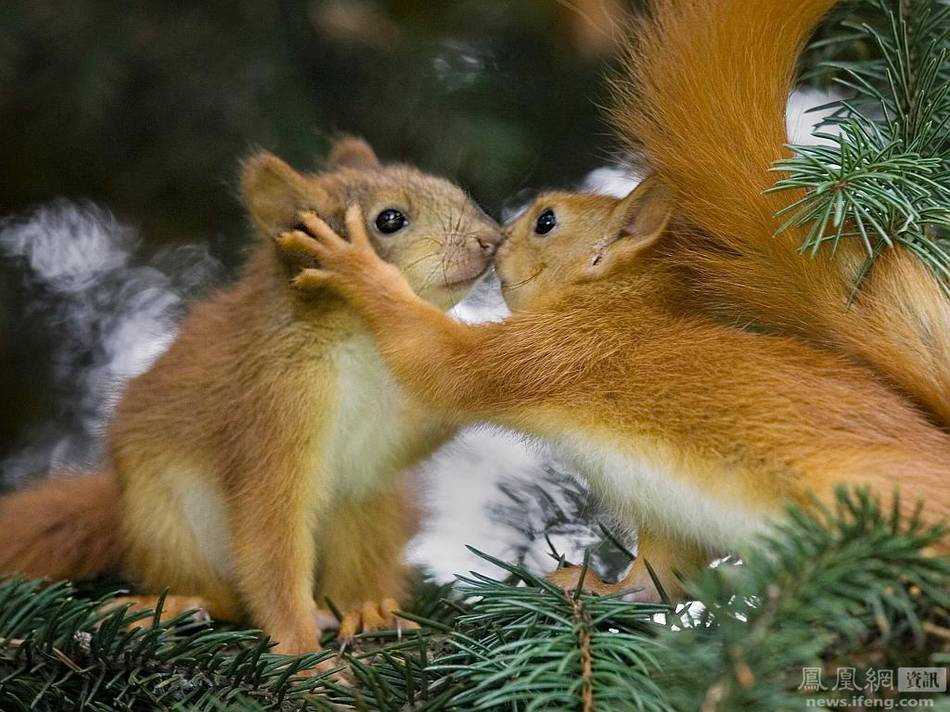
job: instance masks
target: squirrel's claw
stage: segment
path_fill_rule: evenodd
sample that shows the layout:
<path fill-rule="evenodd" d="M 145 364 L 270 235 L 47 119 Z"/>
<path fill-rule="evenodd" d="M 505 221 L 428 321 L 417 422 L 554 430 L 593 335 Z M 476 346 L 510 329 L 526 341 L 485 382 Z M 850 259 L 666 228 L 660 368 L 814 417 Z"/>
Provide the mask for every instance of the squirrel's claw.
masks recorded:
<path fill-rule="evenodd" d="M 329 286 L 333 279 L 333 274 L 325 270 L 313 268 L 303 269 L 302 271 L 292 279 L 292 285 L 298 289 L 309 290 L 320 289 Z"/>
<path fill-rule="evenodd" d="M 350 645 L 358 633 L 370 633 L 387 630 L 395 630 L 401 635 L 403 630 L 420 628 L 415 622 L 398 618 L 395 611 L 399 610 L 399 603 L 392 598 L 385 598 L 380 601 L 367 601 L 360 607 L 346 612 L 340 622 L 337 637 L 343 650 Z"/>
<path fill-rule="evenodd" d="M 315 213 L 311 211 L 298 211 L 297 218 L 300 223 L 312 237 L 314 242 L 322 247 L 327 248 L 339 247 L 346 244 L 346 240 L 335 232 L 326 222 Z M 349 212 L 346 217 L 349 218 Z"/>
<path fill-rule="evenodd" d="M 323 253 L 320 243 L 308 234 L 300 230 L 295 229 L 290 231 L 281 232 L 274 239 L 278 246 L 284 251 L 302 254 L 318 260 Z"/>

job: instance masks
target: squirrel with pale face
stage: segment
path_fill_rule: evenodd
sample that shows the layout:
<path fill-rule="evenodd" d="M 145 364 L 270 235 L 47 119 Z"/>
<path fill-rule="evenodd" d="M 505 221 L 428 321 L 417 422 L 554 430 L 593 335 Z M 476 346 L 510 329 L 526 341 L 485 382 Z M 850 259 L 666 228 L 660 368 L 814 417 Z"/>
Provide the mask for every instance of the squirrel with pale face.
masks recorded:
<path fill-rule="evenodd" d="M 123 573 L 145 592 L 171 591 L 164 605 L 167 614 L 198 606 L 226 620 L 246 618 L 278 642 L 277 652 L 298 653 L 319 649 L 320 624 L 333 622 L 323 611 L 331 601 L 344 612 L 339 637 L 395 625 L 393 614 L 407 593 L 406 544 L 416 529 L 419 498 L 411 467 L 452 436 L 454 425 L 420 405 L 397 384 L 383 364 L 367 328 L 349 304 L 332 293 L 306 294 L 291 287 L 290 278 L 310 258 L 277 248 L 271 236 L 294 228 L 302 211 L 315 211 L 342 228 L 345 205 L 361 204 L 375 247 L 436 310 L 453 307 L 488 267 L 500 238 L 500 228 L 455 185 L 405 166 L 381 164 L 366 142 L 344 138 L 333 147 L 326 172 L 304 176 L 271 154 L 259 154 L 244 163 L 242 193 L 259 238 L 237 284 L 194 306 L 173 344 L 147 372 L 128 383 L 108 430 L 109 458 L 101 474 L 47 480 L 0 499 L 0 572 L 52 578 L 84 578 L 103 573 Z M 154 606 L 156 595 L 131 598 L 134 605 Z"/>

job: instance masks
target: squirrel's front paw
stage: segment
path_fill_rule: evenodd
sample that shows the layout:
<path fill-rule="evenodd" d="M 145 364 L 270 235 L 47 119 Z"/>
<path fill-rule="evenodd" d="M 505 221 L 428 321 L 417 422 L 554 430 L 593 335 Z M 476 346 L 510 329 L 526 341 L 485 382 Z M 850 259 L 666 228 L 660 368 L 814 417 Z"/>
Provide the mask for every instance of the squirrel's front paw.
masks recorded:
<path fill-rule="evenodd" d="M 357 634 L 374 632 L 386 630 L 394 630 L 401 634 L 403 630 L 416 629 L 420 627 L 415 622 L 400 618 L 394 614 L 400 607 L 397 601 L 392 598 L 385 598 L 379 601 L 366 601 L 360 607 L 347 610 L 338 622 L 337 640 L 345 647 L 351 643 Z"/>
<path fill-rule="evenodd" d="M 544 577 L 546 580 L 570 594 L 574 593 L 580 585 L 583 593 L 594 593 L 598 595 L 613 595 L 623 592 L 622 599 L 626 601 L 646 603 L 659 603 L 663 600 L 645 567 L 633 567 L 624 579 L 616 583 L 605 582 L 595 573 L 589 569 L 585 572 L 582 566 L 567 566 L 558 569 Z M 583 581 L 581 587 L 581 577 L 583 573 Z"/>
<path fill-rule="evenodd" d="M 589 568 L 585 570 L 583 566 L 564 566 L 546 575 L 545 580 L 561 589 L 566 593 L 573 594 L 580 587 L 583 593 L 596 593 L 600 595 L 606 595 L 613 591 L 614 585 L 603 581 L 596 573 Z"/>

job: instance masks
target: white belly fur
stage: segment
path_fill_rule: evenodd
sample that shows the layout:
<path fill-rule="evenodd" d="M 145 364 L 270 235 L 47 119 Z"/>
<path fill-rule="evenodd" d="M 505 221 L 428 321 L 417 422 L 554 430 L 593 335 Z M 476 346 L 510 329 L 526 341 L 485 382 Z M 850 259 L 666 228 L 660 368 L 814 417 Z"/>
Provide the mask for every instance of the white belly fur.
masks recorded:
<path fill-rule="evenodd" d="M 767 512 L 737 504 L 742 498 L 735 484 L 731 487 L 728 472 L 723 474 L 719 496 L 713 495 L 690 480 L 687 474 L 675 471 L 676 461 L 664 462 L 647 448 L 638 453 L 635 447 L 622 450 L 575 434 L 558 439 L 561 456 L 589 481 L 593 489 L 613 512 L 632 525 L 646 525 L 659 535 L 684 537 L 704 542 L 714 551 L 729 552 L 751 540 L 767 526 Z"/>
<path fill-rule="evenodd" d="M 409 410 L 406 397 L 389 372 L 369 334 L 351 338 L 336 348 L 332 356 L 337 370 L 338 408 L 330 417 L 321 444 L 320 471 L 314 474 L 324 483 L 329 480 L 336 496 L 357 499 L 379 489 L 381 483 L 397 475 L 408 463 L 408 455 L 419 447 L 420 441 L 434 436 L 438 425 Z"/>
<path fill-rule="evenodd" d="M 183 513 L 191 528 L 198 547 L 209 566 L 216 570 L 226 578 L 233 578 L 233 563 L 230 544 L 230 526 L 225 502 L 210 479 L 202 473 L 192 469 L 180 468 L 176 477 L 165 478 L 171 485 L 175 496 L 180 502 Z"/>

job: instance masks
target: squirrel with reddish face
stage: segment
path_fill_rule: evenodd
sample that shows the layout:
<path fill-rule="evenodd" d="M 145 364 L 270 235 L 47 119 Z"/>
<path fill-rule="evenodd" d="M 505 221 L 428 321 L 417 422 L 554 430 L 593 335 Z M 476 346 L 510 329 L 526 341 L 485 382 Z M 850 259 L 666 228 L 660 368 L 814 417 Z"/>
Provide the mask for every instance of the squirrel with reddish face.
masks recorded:
<path fill-rule="evenodd" d="M 312 239 L 297 242 L 320 262 L 295 280 L 304 291 L 341 293 L 366 319 L 389 366 L 407 392 L 458 423 L 488 420 L 553 442 L 620 519 L 638 528 L 639 558 L 622 582 L 607 585 L 588 575 L 585 585 L 596 590 L 639 589 L 638 598 L 657 597 L 647 561 L 668 593 L 680 590 L 675 572 L 690 573 L 715 557 L 753 545 L 790 504 L 833 503 L 838 486 L 861 486 L 888 500 L 899 486 L 903 511 L 909 516 L 919 503 L 925 524 L 950 518 L 950 409 L 950 309 L 935 280 L 908 255 L 896 252 L 881 262 L 853 305 L 849 303 L 857 256 L 848 249 L 809 262 L 796 252 L 801 233 L 774 237 L 781 198 L 762 192 L 776 180 L 770 168 L 785 152 L 784 111 L 799 51 L 833 1 L 656 0 L 636 28 L 623 80 L 617 85 L 613 117 L 619 133 L 649 161 L 655 173 L 625 198 L 567 193 L 545 193 L 508 227 L 495 264 L 512 316 L 502 322 L 474 325 L 456 323 L 417 297 L 401 274 L 375 256 L 358 206 L 350 207 L 344 241 L 332 227 L 313 218 L 306 223 Z M 555 579 L 573 586 L 577 572 L 561 571 Z"/>
<path fill-rule="evenodd" d="M 260 239 L 235 285 L 194 306 L 174 342 L 150 370 L 128 383 L 108 430 L 108 462 L 100 474 L 49 480 L 0 499 L 0 572 L 55 578 L 81 578 L 112 571 L 126 575 L 145 593 L 170 589 L 166 611 L 203 607 L 214 617 L 249 620 L 278 642 L 277 652 L 298 653 L 319 649 L 318 612 L 330 601 L 345 612 L 339 636 L 393 625 L 393 614 L 407 590 L 405 547 L 416 528 L 418 498 L 410 468 L 453 434 L 453 425 L 408 397 L 387 371 L 362 320 L 344 300 L 329 292 L 308 295 L 292 288 L 289 280 L 309 258 L 293 251 L 294 229 L 313 210 L 341 227 L 346 204 L 361 204 L 375 246 L 436 309 L 449 309 L 490 265 L 501 231 L 457 186 L 406 166 L 381 164 L 366 142 L 347 138 L 335 143 L 325 172 L 304 176 L 271 154 L 258 154 L 243 164 L 242 195 Z M 154 604 L 154 595 L 132 599 L 138 605 Z M 284 250 L 274 244 L 273 235 L 284 234 Z"/>

